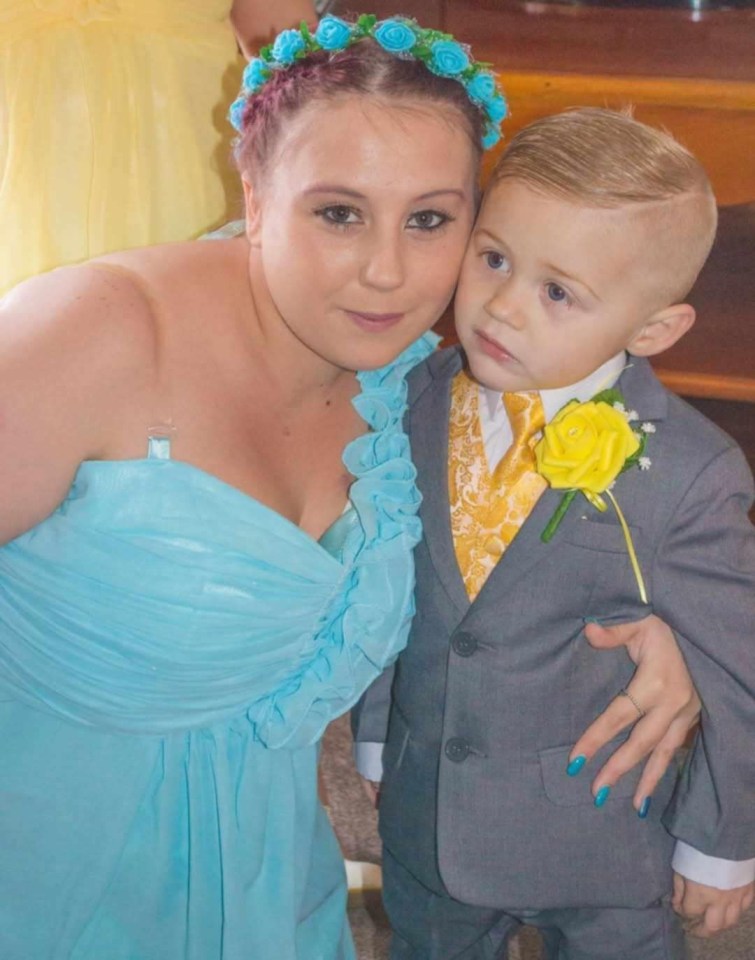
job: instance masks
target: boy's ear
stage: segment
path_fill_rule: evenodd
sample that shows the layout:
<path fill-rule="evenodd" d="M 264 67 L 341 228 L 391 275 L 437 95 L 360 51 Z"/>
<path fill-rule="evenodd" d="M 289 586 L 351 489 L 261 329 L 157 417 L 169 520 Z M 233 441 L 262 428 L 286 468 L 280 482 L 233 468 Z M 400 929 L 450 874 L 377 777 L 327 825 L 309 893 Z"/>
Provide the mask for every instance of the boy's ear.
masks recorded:
<path fill-rule="evenodd" d="M 258 191 L 247 178 L 246 176 L 242 176 L 242 181 L 245 203 L 246 226 L 245 230 L 247 238 L 251 246 L 260 247 L 261 220 L 262 218 L 261 207 L 258 195 Z"/>
<path fill-rule="evenodd" d="M 694 308 L 688 304 L 676 304 L 659 311 L 651 316 L 628 344 L 626 349 L 633 355 L 649 357 L 660 353 L 671 347 L 675 343 L 693 326 L 696 316 Z"/>

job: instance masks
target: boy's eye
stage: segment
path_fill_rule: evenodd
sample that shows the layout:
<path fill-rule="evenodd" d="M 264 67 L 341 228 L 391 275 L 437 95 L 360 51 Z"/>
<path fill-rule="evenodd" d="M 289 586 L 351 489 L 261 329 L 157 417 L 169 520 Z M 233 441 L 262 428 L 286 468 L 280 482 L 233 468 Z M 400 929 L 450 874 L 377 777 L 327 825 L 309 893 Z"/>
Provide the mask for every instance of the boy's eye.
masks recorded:
<path fill-rule="evenodd" d="M 560 285 L 554 282 L 551 282 L 546 285 L 546 293 L 549 300 L 555 303 L 570 303 L 570 298 L 568 292 Z"/>
<path fill-rule="evenodd" d="M 324 207 L 314 212 L 320 217 L 327 222 L 335 225 L 342 226 L 360 222 L 359 214 L 357 210 L 347 205 L 337 204 Z"/>
<path fill-rule="evenodd" d="M 452 219 L 449 215 L 439 211 L 433 210 L 422 210 L 411 215 L 408 221 L 408 226 L 412 229 L 417 229 L 423 231 L 433 231 L 438 229 L 443 226 Z"/>
<path fill-rule="evenodd" d="M 508 258 L 501 253 L 496 251 L 487 251 L 484 255 L 484 259 L 488 267 L 496 271 L 507 271 L 509 268 L 509 263 Z"/>

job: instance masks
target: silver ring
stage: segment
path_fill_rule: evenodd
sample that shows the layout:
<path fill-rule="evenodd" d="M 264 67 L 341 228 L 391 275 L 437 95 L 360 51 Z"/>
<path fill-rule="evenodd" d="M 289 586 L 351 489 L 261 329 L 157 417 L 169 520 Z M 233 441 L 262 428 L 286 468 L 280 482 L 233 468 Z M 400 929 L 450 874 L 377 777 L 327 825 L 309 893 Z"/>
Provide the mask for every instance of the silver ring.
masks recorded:
<path fill-rule="evenodd" d="M 625 687 L 620 691 L 620 695 L 627 697 L 637 711 L 639 715 L 638 719 L 643 718 L 646 714 L 644 710 L 640 706 L 633 696 L 629 692 Z"/>

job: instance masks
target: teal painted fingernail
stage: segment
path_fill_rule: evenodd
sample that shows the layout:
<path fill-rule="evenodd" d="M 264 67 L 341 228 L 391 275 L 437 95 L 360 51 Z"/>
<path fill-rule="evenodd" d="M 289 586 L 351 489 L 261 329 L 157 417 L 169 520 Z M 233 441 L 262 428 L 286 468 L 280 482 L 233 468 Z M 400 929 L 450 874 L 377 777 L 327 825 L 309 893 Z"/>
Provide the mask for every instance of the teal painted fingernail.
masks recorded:
<path fill-rule="evenodd" d="M 651 804 L 651 797 L 648 796 L 644 798 L 638 811 L 638 817 L 643 820 L 647 818 Z"/>
<path fill-rule="evenodd" d="M 595 796 L 594 801 L 595 807 L 600 808 L 606 803 L 611 791 L 611 787 L 606 785 L 606 786 L 601 787 Z"/>
<path fill-rule="evenodd" d="M 594 617 L 584 617 L 583 620 L 584 623 L 599 623 L 598 619 Z"/>
<path fill-rule="evenodd" d="M 577 775 L 581 771 L 585 764 L 587 759 L 585 755 L 578 755 L 567 765 L 567 775 L 572 777 Z"/>

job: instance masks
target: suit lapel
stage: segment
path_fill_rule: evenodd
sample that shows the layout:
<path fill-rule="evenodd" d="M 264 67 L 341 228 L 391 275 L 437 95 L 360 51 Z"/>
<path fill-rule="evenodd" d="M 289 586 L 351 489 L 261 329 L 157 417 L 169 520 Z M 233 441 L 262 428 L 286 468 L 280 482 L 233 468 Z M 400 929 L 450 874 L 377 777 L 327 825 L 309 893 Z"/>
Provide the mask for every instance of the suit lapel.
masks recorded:
<path fill-rule="evenodd" d="M 667 416 L 668 408 L 668 395 L 665 389 L 658 380 L 648 360 L 643 358 L 630 357 L 628 364 L 618 381 L 617 386 L 624 396 L 629 409 L 637 409 L 639 422 L 650 421 L 662 421 Z"/>
<path fill-rule="evenodd" d="M 483 586 L 476 602 L 485 602 L 486 597 L 495 599 L 512 588 L 515 583 L 531 573 L 533 568 L 542 560 L 546 558 L 553 544 L 542 543 L 541 535 L 548 522 L 555 512 L 563 496 L 563 492 L 546 489 Z M 586 502 L 577 497 L 563 519 L 555 536 L 557 538 L 578 520 L 585 512 L 583 508 L 588 506 Z"/>
<path fill-rule="evenodd" d="M 454 376 L 461 368 L 461 359 L 458 350 L 447 350 L 433 356 L 428 363 L 430 376 L 423 392 L 412 401 L 410 416 L 412 457 L 418 472 L 418 485 L 423 498 L 420 514 L 423 524 L 423 534 L 437 576 L 460 615 L 465 615 L 470 605 L 455 555 L 451 530 L 448 485 L 448 431 L 451 385 Z"/>

